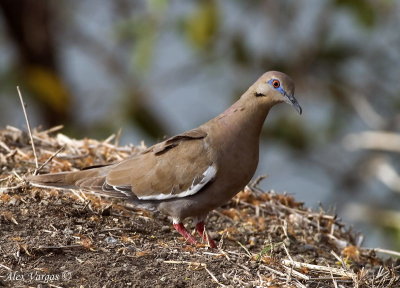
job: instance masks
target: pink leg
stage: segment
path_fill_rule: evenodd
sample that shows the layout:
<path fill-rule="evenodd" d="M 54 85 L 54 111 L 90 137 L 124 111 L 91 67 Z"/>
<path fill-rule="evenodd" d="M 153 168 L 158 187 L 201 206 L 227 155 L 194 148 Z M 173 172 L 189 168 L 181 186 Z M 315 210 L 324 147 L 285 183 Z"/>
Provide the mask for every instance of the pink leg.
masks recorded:
<path fill-rule="evenodd" d="M 196 224 L 196 229 L 200 236 L 202 237 L 203 241 L 206 241 L 211 248 L 217 248 L 217 246 L 214 240 L 211 238 L 210 237 L 206 231 L 205 226 L 205 225 L 204 221 L 201 221 Z"/>
<path fill-rule="evenodd" d="M 197 242 L 195 238 L 189 233 L 182 223 L 176 223 L 178 224 L 173 224 L 173 227 L 184 237 L 186 241 L 192 244 L 196 244 Z"/>

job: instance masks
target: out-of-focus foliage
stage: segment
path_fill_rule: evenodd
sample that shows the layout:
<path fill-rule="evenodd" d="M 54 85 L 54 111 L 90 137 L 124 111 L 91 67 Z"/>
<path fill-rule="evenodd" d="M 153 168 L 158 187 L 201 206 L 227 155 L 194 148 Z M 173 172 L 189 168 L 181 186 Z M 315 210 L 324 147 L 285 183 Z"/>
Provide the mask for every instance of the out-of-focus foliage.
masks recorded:
<path fill-rule="evenodd" d="M 159 34 L 160 26 L 168 6 L 167 1 L 163 0 L 153 0 L 148 3 L 146 11 L 129 18 L 130 19 L 120 21 L 119 25 L 115 25 L 120 43 L 126 41 L 129 46 L 130 41 L 134 43 L 132 57 L 133 55 L 133 66 L 141 72 L 146 72 L 152 63 L 152 59 L 157 37 Z"/>
<path fill-rule="evenodd" d="M 184 22 L 184 28 L 187 38 L 194 47 L 198 49 L 205 49 L 209 48 L 214 42 L 214 36 L 215 38 L 219 26 L 218 19 L 218 7 L 216 1 L 212 0 L 207 0 L 205 1 L 198 1 L 196 9 L 188 15 Z"/>
<path fill-rule="evenodd" d="M 17 55 L 15 64 L 18 68 L 14 69 L 10 65 L 11 72 L 17 74 L 22 83 L 29 88 L 32 96 L 41 103 L 41 114 L 47 123 L 54 125 L 59 121 L 66 122 L 70 122 L 70 95 L 68 89 L 65 85 L 59 70 L 59 65 L 57 57 L 57 50 L 55 40 L 55 27 L 52 22 L 54 16 L 50 1 L 17 0 L 13 1 L 6 0 L 0 2 L 0 10 L 2 13 L 2 18 L 5 28 L 2 30 L 7 31 Z"/>
<path fill-rule="evenodd" d="M 289 143 L 290 147 L 294 150 L 307 151 L 313 148 L 314 144 L 312 140 L 312 135 L 309 135 L 303 124 L 297 120 L 283 116 L 279 116 L 275 122 L 270 123 L 269 127 L 264 130 L 265 131 L 264 135 L 269 138 L 273 137 L 281 140 L 285 144 Z"/>
<path fill-rule="evenodd" d="M 374 6 L 372 2 L 373 1 L 356 0 L 336 0 L 336 5 L 341 6 L 349 8 L 356 17 L 359 22 L 367 27 L 371 27 L 375 24 L 376 18 L 375 11 L 375 5 L 379 5 L 381 4 L 377 2 L 376 1 Z"/>
<path fill-rule="evenodd" d="M 69 98 L 69 94 L 65 86 L 61 81 L 63 81 L 54 72 L 38 66 L 39 67 L 29 67 L 25 72 L 26 83 L 31 90 L 37 97 L 39 101 L 46 103 L 51 109 L 54 113 L 65 114 L 68 108 Z"/>

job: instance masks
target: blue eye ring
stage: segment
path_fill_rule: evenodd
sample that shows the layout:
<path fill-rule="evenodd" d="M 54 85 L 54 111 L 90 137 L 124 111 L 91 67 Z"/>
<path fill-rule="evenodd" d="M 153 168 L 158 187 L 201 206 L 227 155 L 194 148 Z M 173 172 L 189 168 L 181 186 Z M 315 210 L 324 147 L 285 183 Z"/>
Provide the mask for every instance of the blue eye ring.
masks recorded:
<path fill-rule="evenodd" d="M 276 89 L 280 87 L 280 81 L 275 79 L 274 80 L 273 79 L 271 83 L 272 85 L 275 89 Z"/>

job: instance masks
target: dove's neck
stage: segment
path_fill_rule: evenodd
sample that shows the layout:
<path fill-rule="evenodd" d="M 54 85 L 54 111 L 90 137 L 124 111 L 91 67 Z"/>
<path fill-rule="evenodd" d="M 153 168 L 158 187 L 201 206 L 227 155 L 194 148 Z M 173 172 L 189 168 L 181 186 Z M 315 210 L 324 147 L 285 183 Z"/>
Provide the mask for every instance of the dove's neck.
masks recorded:
<path fill-rule="evenodd" d="M 254 95 L 248 95 L 244 94 L 240 99 L 224 112 L 220 115 L 213 119 L 218 126 L 227 133 L 231 134 L 232 133 L 241 138 L 247 138 L 247 141 L 252 140 L 258 142 L 263 124 L 269 111 L 273 104 L 266 101 L 261 101 Z"/>

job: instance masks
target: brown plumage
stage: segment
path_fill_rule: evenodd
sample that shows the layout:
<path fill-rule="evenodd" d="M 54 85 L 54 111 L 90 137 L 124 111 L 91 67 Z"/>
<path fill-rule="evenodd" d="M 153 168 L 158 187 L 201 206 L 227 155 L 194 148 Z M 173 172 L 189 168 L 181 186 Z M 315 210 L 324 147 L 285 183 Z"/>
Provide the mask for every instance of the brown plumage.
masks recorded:
<path fill-rule="evenodd" d="M 175 229 L 191 243 L 196 243 L 195 238 L 182 225 L 183 218 L 192 217 L 197 221 L 196 229 L 203 239 L 207 240 L 211 247 L 216 247 L 214 241 L 210 239 L 204 229 L 204 221 L 209 211 L 227 202 L 249 182 L 254 174 L 258 163 L 259 139 L 263 123 L 271 107 L 278 103 L 287 102 L 294 106 L 301 114 L 301 108 L 294 97 L 294 83 L 288 76 L 280 72 L 270 71 L 261 76 L 241 97 L 241 98 L 223 113 L 195 129 L 177 135 L 153 146 L 141 153 L 114 164 L 80 171 L 33 176 L 28 179 L 35 186 L 75 189 L 81 189 L 105 196 L 124 199 L 128 206 L 137 206 L 152 210 L 158 210 L 172 217 Z"/>

